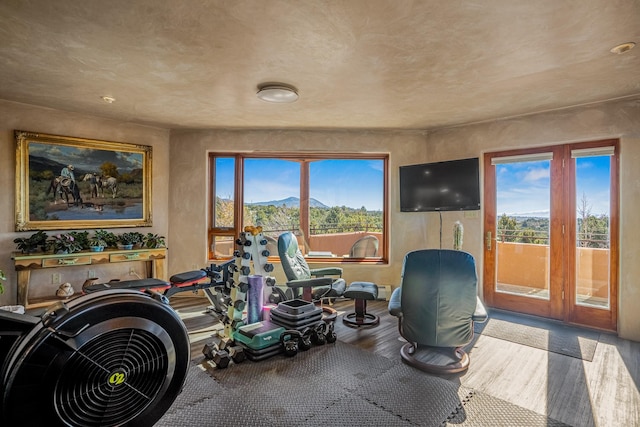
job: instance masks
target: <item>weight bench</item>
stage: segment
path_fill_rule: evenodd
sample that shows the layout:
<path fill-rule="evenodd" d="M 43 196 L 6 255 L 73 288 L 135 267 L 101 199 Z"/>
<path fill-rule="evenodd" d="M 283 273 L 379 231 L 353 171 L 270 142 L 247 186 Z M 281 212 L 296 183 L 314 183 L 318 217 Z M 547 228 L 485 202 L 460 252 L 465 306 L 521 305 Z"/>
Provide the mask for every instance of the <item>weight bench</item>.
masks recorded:
<path fill-rule="evenodd" d="M 379 317 L 375 315 L 367 313 L 366 309 L 367 301 L 370 300 L 376 300 L 378 296 L 378 288 L 376 284 L 369 282 L 353 282 L 348 286 L 343 295 L 346 298 L 355 299 L 355 312 L 343 315 L 343 323 L 348 326 L 352 327 L 369 326 L 373 327 L 379 324 Z"/>
<path fill-rule="evenodd" d="M 165 281 L 153 278 L 146 278 L 144 279 L 128 280 L 124 281 L 114 280 L 104 283 L 97 283 L 88 285 L 83 287 L 83 292 L 87 294 L 99 291 L 112 289 L 125 290 L 136 290 L 143 291 L 148 290 L 161 293 L 172 287 L 171 284 Z"/>
<path fill-rule="evenodd" d="M 208 288 L 212 286 L 210 282 L 202 283 L 198 283 L 203 279 L 207 277 L 207 273 L 203 270 L 196 270 L 172 275 L 169 282 L 153 278 L 148 278 L 122 281 L 114 280 L 104 283 L 97 283 L 88 285 L 83 287 L 83 292 L 88 294 L 93 292 L 110 289 L 123 289 L 144 291 L 149 290 L 161 293 L 168 298 L 176 293 L 186 291 L 195 291 Z"/>

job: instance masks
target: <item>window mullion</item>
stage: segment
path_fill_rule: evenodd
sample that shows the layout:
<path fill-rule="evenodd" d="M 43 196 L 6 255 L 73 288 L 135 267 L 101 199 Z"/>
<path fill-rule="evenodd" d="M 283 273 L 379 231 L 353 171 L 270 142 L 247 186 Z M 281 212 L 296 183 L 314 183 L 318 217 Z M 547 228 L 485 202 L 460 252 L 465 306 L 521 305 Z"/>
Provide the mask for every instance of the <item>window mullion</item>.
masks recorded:
<path fill-rule="evenodd" d="M 234 226 L 236 233 L 234 234 L 238 235 L 242 229 L 244 218 L 244 194 L 243 190 L 244 186 L 244 156 L 240 155 L 237 155 L 235 165 L 235 180 L 234 189 L 235 193 L 234 208 Z"/>
<path fill-rule="evenodd" d="M 309 196 L 310 192 L 309 187 L 309 162 L 305 160 L 300 162 L 300 228 L 306 240 L 310 238 L 310 224 L 309 201 Z"/>

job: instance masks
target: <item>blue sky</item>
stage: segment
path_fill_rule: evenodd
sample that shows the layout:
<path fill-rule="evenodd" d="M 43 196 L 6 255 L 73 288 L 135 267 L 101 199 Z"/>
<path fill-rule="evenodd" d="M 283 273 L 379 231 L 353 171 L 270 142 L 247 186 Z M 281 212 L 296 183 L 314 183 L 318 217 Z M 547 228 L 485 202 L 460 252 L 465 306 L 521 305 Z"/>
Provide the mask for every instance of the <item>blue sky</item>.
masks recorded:
<path fill-rule="evenodd" d="M 124 152 L 111 150 L 104 150 L 80 147 L 74 147 L 46 143 L 29 142 L 29 155 L 43 157 L 64 164 L 71 164 L 78 169 L 86 171 L 99 171 L 99 167 L 105 162 L 109 161 L 115 164 L 121 173 L 125 171 L 142 168 L 143 155 L 139 153 Z"/>
<path fill-rule="evenodd" d="M 497 215 L 505 213 L 509 215 L 532 216 L 548 217 L 550 193 L 549 187 L 550 181 L 549 161 L 535 161 L 496 165 L 496 177 L 498 190 L 497 205 Z M 598 215 L 609 215 L 609 207 L 610 157 L 606 156 L 586 157 L 576 159 L 576 171 L 577 197 L 578 203 L 584 194 L 591 209 L 591 214 Z"/>
<path fill-rule="evenodd" d="M 310 163 L 310 196 L 328 206 L 345 206 L 355 208 L 365 207 L 369 210 L 381 210 L 383 201 L 383 162 L 379 160 L 350 160 L 335 159 L 329 160 L 314 161 Z M 299 197 L 299 163 L 294 161 L 271 159 L 245 159 L 245 203 L 251 203 L 284 199 L 288 197 Z M 218 159 L 216 168 L 217 175 L 223 177 L 216 185 L 216 195 L 227 199 L 233 192 L 233 159 Z"/>

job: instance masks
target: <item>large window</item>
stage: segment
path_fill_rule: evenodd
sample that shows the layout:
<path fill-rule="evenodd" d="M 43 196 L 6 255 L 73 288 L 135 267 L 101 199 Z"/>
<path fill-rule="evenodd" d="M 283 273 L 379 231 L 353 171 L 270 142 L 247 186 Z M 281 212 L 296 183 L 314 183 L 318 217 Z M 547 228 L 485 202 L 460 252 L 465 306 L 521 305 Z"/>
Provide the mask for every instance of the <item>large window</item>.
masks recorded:
<path fill-rule="evenodd" d="M 327 262 L 381 262 L 386 258 L 387 236 L 386 217 L 388 155 L 306 155 L 282 154 L 266 156 L 239 154 L 210 154 L 211 204 L 209 231 L 210 259 L 227 258 L 233 255 L 235 238 L 245 226 L 261 226 L 270 243 L 268 247 L 272 256 L 277 256 L 276 242 L 279 235 L 287 231 L 294 232 L 305 256 Z"/>

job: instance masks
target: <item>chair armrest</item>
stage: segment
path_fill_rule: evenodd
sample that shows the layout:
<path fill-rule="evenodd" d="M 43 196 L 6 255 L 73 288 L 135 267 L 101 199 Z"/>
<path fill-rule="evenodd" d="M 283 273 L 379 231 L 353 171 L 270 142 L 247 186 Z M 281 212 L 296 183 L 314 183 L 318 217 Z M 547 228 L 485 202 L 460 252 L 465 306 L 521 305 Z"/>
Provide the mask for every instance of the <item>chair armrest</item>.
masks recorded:
<path fill-rule="evenodd" d="M 303 279 L 292 280 L 287 282 L 286 285 L 290 288 L 308 288 L 318 286 L 328 286 L 332 284 L 333 280 L 331 277 L 321 277 L 317 278 Z"/>
<path fill-rule="evenodd" d="M 394 289 L 391 295 L 389 300 L 388 309 L 390 314 L 396 317 L 402 317 L 401 296 L 401 287 Z"/>
<path fill-rule="evenodd" d="M 479 297 L 477 295 L 477 302 L 475 311 L 473 315 L 472 316 L 472 320 L 475 322 L 481 323 L 485 322 L 488 318 L 488 314 L 487 311 Z"/>
<path fill-rule="evenodd" d="M 310 272 L 311 275 L 316 277 L 333 276 L 337 276 L 342 277 L 343 269 L 339 267 L 324 267 L 326 268 L 311 269 Z"/>

